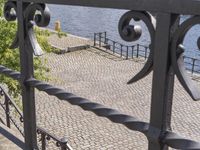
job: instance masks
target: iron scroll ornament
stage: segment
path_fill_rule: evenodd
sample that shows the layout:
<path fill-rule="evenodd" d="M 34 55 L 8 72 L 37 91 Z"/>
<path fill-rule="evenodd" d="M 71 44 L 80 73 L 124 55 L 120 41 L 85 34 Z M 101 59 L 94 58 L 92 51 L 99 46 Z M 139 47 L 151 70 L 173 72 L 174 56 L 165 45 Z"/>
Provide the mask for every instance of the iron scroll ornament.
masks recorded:
<path fill-rule="evenodd" d="M 196 100 L 200 100 L 200 92 L 198 88 L 195 84 L 187 74 L 184 63 L 183 57 L 184 47 L 182 44 L 185 36 L 189 30 L 190 29 L 195 25 L 200 24 L 200 17 L 198 16 L 193 16 L 185 21 L 180 25 L 179 25 L 177 30 L 173 31 L 172 34 L 171 41 L 172 39 L 171 49 L 170 54 L 171 52 L 171 64 L 173 68 L 173 71 L 184 88 L 188 93 L 191 97 L 192 99 Z M 131 42 L 139 39 L 141 35 L 141 30 L 138 26 L 129 25 L 132 18 L 136 21 L 143 21 L 146 25 L 149 31 L 151 39 L 150 49 L 150 53 L 147 61 L 144 66 L 139 73 L 135 75 L 132 79 L 128 81 L 128 84 L 134 83 L 148 75 L 153 69 L 153 60 L 154 56 L 153 47 L 155 33 L 156 23 L 155 18 L 147 12 L 129 11 L 122 16 L 119 22 L 119 33 L 122 39 L 128 42 Z M 200 39 L 199 37 L 197 44 L 200 49 Z"/>
<path fill-rule="evenodd" d="M 133 77 L 128 83 L 129 84 L 130 84 L 139 80 L 143 78 L 149 74 L 153 69 L 153 46 L 155 33 L 156 23 L 156 19 L 148 12 L 130 11 L 129 11 L 123 15 L 120 19 L 118 28 L 119 32 L 120 35 L 122 39 L 128 42 L 136 41 L 137 40 L 141 37 L 142 33 L 141 27 L 139 26 L 130 25 L 130 23 L 132 19 L 137 22 L 139 21 L 143 21 L 147 27 L 150 34 L 151 42 L 150 46 L 149 44 L 150 53 L 146 63 L 140 72 Z"/>
<path fill-rule="evenodd" d="M 174 33 L 172 37 L 171 56 L 171 58 L 173 69 L 178 79 L 184 88 L 192 98 L 192 99 L 196 100 L 200 100 L 200 92 L 198 88 L 194 82 L 188 75 L 185 68 L 184 61 L 183 57 L 184 47 L 182 44 L 185 37 L 189 30 L 194 26 L 198 24 L 200 24 L 200 17 L 198 16 L 193 16 L 191 17 L 182 23 Z M 182 53 L 178 54 L 179 52 L 177 51 L 182 51 Z M 197 44 L 200 49 L 200 46 L 198 42 Z"/>
<path fill-rule="evenodd" d="M 26 36 L 25 41 L 27 46 L 31 49 L 34 54 L 34 55 L 39 56 L 43 54 L 43 52 L 37 41 L 36 37 L 34 33 L 34 28 L 33 30 L 34 24 L 35 24 L 40 27 L 45 27 L 49 24 L 50 20 L 50 12 L 46 4 L 40 3 L 26 3 L 25 8 L 23 13 L 25 20 L 25 33 L 28 33 L 24 36 Z M 4 10 L 4 15 L 6 20 L 9 21 L 15 21 L 17 18 L 16 11 L 17 13 L 17 6 L 16 2 L 12 1 L 9 1 L 5 3 Z M 12 44 L 11 43 L 11 48 L 14 48 L 12 49 L 19 47 L 19 39 L 18 32 L 17 30 L 16 36 Z"/>

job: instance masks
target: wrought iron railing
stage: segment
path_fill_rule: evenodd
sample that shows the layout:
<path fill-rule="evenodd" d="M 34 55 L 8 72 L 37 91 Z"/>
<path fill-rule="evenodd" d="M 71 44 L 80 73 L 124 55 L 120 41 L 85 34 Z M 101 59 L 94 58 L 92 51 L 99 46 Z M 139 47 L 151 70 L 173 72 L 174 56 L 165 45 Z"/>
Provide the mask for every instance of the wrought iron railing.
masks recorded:
<path fill-rule="evenodd" d="M 23 125 L 23 117 L 21 111 L 15 103 L 4 90 L 2 87 L 0 87 L 1 99 L 2 100 L 0 104 L 0 105 L 3 109 L 5 112 L 6 118 L 5 116 L 6 122 L 7 123 L 5 123 L 7 127 L 11 128 L 11 121 L 13 124 L 21 134 L 23 136 L 24 136 Z"/>
<path fill-rule="evenodd" d="M 107 33 L 105 32 L 100 32 L 98 33 L 94 33 L 94 44 L 93 46 L 97 48 L 103 48 L 110 51 L 114 54 L 116 54 L 121 57 L 125 58 L 126 60 L 128 59 L 132 59 L 136 57 L 137 58 L 141 57 L 145 59 L 145 61 L 148 57 L 150 52 L 149 51 L 149 47 L 141 44 L 137 44 L 129 46 L 123 44 L 113 40 L 107 37 Z"/>
<path fill-rule="evenodd" d="M 23 114 L 25 141 L 26 150 L 38 149 L 36 130 L 36 126 L 34 90 L 35 88 L 48 94 L 53 95 L 61 100 L 65 100 L 73 105 L 77 105 L 86 110 L 91 111 L 100 116 L 106 117 L 113 122 L 123 124 L 131 130 L 139 131 L 145 135 L 149 141 L 148 146 L 148 150 L 166 150 L 170 147 L 177 149 L 200 149 L 200 143 L 181 137 L 171 131 L 171 115 L 175 74 L 183 87 L 194 100 L 200 100 L 200 93 L 198 89 L 190 78 L 185 72 L 183 57 L 184 48 L 183 43 L 184 38 L 188 31 L 195 25 L 200 23 L 200 2 L 196 0 L 175 0 L 173 1 L 159 0 L 78 0 L 9 0 L 5 5 L 4 14 L 8 21 L 18 20 L 18 30 L 16 35 L 16 39 L 12 45 L 14 47 L 19 47 L 20 51 L 20 55 L 21 73 L 15 72 L 0 65 L 0 73 L 11 77 L 18 80 L 21 84 L 22 90 Z M 90 101 L 40 81 L 33 78 L 34 74 L 33 63 L 33 53 L 40 56 L 42 52 L 38 44 L 33 31 L 34 24 L 41 27 L 48 26 L 50 19 L 50 13 L 45 3 L 94 7 L 109 8 L 130 10 L 123 15 L 119 22 L 119 33 L 122 39 L 129 42 L 135 41 L 139 39 L 142 33 L 142 29 L 137 25 L 133 25 L 129 22 L 134 19 L 136 24 L 139 21 L 143 21 L 147 28 L 150 34 L 151 43 L 149 47 L 150 51 L 149 56 L 144 66 L 140 72 L 127 83 L 130 84 L 143 78 L 153 71 L 152 93 L 151 104 L 150 123 L 140 121 L 132 116 L 121 113 L 118 111 Z M 179 17 L 182 15 L 190 15 L 190 18 L 182 22 Z M 156 18 L 152 16 L 150 12 L 156 13 Z M 200 38 L 197 45 L 200 47 Z"/>
<path fill-rule="evenodd" d="M 1 118 L 3 122 L 7 127 L 11 128 L 11 122 L 12 122 L 14 126 L 21 134 L 24 138 L 23 123 L 23 116 L 21 111 L 15 103 L 9 96 L 1 86 L 0 89 L 0 90 L 2 101 L 0 104 L 0 105 L 3 109 L 5 112 L 6 117 L 5 118 L 6 121 L 4 122 L 2 118 Z M 52 134 L 51 134 L 42 128 L 41 127 L 37 127 L 38 140 L 41 142 L 40 147 L 41 150 L 47 150 L 47 141 L 53 140 L 55 143 L 54 145 L 62 150 L 72 150 L 71 146 L 68 143 L 67 139 L 65 138 L 60 139 L 55 136 Z M 39 136 L 40 134 L 40 138 Z"/>
<path fill-rule="evenodd" d="M 200 59 L 195 58 L 186 56 L 184 56 L 184 62 L 187 66 L 186 67 L 187 70 L 191 71 L 192 75 L 193 74 L 195 73 L 200 74 Z"/>
<path fill-rule="evenodd" d="M 105 32 L 100 32 L 98 33 L 94 33 L 94 47 L 99 48 L 103 50 L 108 50 L 112 52 L 113 54 L 117 54 L 117 56 L 125 58 L 126 60 L 136 58 L 144 58 L 145 61 L 148 57 L 150 52 L 149 51 L 149 46 L 146 46 L 141 44 L 137 44 L 130 46 L 128 46 L 113 40 L 107 37 L 107 33 Z M 184 56 L 184 62 L 186 66 L 186 69 L 192 73 L 192 74 L 197 73 L 199 74 L 200 72 L 200 59 L 194 58 L 195 57 Z"/>
<path fill-rule="evenodd" d="M 40 136 L 41 135 L 39 142 L 40 140 L 41 142 L 41 148 L 39 149 L 43 150 L 47 150 L 50 148 L 47 148 L 47 141 L 50 141 L 51 140 L 55 142 L 56 147 L 60 149 L 61 150 L 73 150 L 71 146 L 68 144 L 68 140 L 65 138 L 60 139 L 57 137 L 49 133 L 44 129 L 40 127 L 37 127 L 37 132 Z"/>

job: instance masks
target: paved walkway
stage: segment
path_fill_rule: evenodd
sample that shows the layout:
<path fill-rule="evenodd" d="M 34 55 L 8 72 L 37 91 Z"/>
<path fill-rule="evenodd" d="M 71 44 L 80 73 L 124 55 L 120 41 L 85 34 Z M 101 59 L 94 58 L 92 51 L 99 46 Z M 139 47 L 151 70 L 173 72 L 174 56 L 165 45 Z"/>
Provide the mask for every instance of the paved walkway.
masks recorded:
<path fill-rule="evenodd" d="M 91 100 L 119 110 L 127 114 L 135 116 L 144 121 L 149 121 L 151 92 L 151 85 L 152 75 L 150 75 L 144 79 L 132 85 L 127 85 L 126 82 L 135 74 L 140 70 L 143 64 L 128 60 L 123 60 L 107 54 L 96 49 L 90 48 L 91 49 L 73 52 L 62 55 L 48 54 L 44 56 L 48 61 L 47 66 L 52 69 L 50 75 L 52 78 L 51 84 L 64 88 L 67 91 L 72 92 L 79 96 L 87 98 Z M 37 92 L 36 101 L 37 99 L 37 113 L 38 125 L 42 126 L 52 133 L 59 137 L 67 136 L 72 147 L 76 150 L 115 150 L 147 150 L 147 140 L 142 134 L 129 130 L 124 126 L 112 123 L 107 119 L 99 117 L 90 112 L 84 111 L 79 107 L 70 105 L 68 102 L 59 100 L 44 93 Z M 200 110 L 199 112 L 200 102 L 194 102 L 182 88 L 178 81 L 176 81 L 173 109 L 172 126 L 174 131 L 177 132 L 186 137 L 190 137 L 195 140 L 200 141 Z"/>
<path fill-rule="evenodd" d="M 144 63 L 128 60 L 124 60 L 95 49 L 91 48 L 86 50 L 77 51 L 60 55 L 54 54 L 47 54 L 42 57 L 47 59 L 47 66 L 52 70 L 48 75 L 52 78 L 51 83 L 77 95 L 119 110 L 127 114 L 132 115 L 144 121 L 149 121 L 152 78 L 152 74 L 140 81 L 131 85 L 127 85 L 126 82 L 141 69 Z M 70 145 L 76 150 L 147 150 L 147 139 L 140 133 L 129 130 L 125 126 L 113 123 L 107 119 L 97 116 L 91 112 L 85 111 L 79 107 L 70 105 L 67 101 L 61 101 L 54 97 L 46 95 L 45 93 L 36 91 L 37 124 L 56 136 L 61 138 L 65 136 L 68 137 Z M 181 85 L 176 81 L 174 97 L 172 123 L 172 127 L 174 131 L 188 138 L 200 141 L 200 110 L 199 112 L 200 102 L 194 102 L 183 89 Z M 56 41 L 59 46 L 64 47 L 68 44 L 67 39 L 70 40 L 68 36 L 63 42 Z M 57 149 L 56 146 L 51 143 L 47 149 L 52 150 Z M 78 41 L 76 45 L 80 45 Z"/>
<path fill-rule="evenodd" d="M 20 148 L 6 138 L 2 135 L 0 133 L 0 150 L 20 150 Z"/>
<path fill-rule="evenodd" d="M 20 148 L 16 145 L 15 146 L 14 141 L 22 146 L 21 143 L 22 145 L 23 141 L 22 135 L 21 137 L 18 133 L 18 131 L 14 130 L 12 130 L 8 128 L 4 125 L 1 122 L 0 125 L 0 150 L 18 150 L 22 149 Z M 13 141 L 12 143 L 10 140 L 11 138 Z"/>
<path fill-rule="evenodd" d="M 79 46 L 86 45 L 91 45 L 94 43 L 90 40 L 85 38 L 83 38 L 69 34 L 66 35 L 68 36 L 62 36 L 62 38 L 59 38 L 57 34 L 53 34 L 49 37 L 48 38 L 48 42 L 54 46 L 59 48 L 62 49 L 67 49 L 69 47 Z"/>

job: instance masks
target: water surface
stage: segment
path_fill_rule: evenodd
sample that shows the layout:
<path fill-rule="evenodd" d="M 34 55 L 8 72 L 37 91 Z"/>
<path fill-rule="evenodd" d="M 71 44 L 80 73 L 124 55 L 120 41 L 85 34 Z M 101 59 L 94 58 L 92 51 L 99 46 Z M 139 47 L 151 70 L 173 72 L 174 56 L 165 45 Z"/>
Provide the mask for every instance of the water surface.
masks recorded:
<path fill-rule="evenodd" d="M 150 41 L 149 35 L 148 31 L 146 27 L 143 23 L 140 23 L 142 27 L 143 34 L 139 41 L 128 43 L 122 40 L 119 35 L 118 30 L 118 23 L 120 18 L 124 13 L 128 11 L 128 10 L 107 9 L 101 8 L 95 8 L 85 7 L 75 6 L 53 5 L 49 5 L 49 7 L 51 11 L 51 22 L 49 26 L 50 28 L 54 28 L 54 24 L 58 19 L 61 23 L 62 29 L 62 31 L 76 35 L 92 39 L 95 32 L 102 32 L 106 31 L 109 38 L 124 44 L 127 45 L 132 45 L 135 43 L 137 43 L 145 45 L 149 45 Z M 200 59 L 200 51 L 198 50 L 196 42 L 200 34 L 200 26 L 198 25 L 197 25 L 191 29 L 187 35 L 184 42 L 184 45 L 186 49 L 185 55 L 199 59 Z M 187 16 L 183 16 L 182 21 L 189 17 Z"/>

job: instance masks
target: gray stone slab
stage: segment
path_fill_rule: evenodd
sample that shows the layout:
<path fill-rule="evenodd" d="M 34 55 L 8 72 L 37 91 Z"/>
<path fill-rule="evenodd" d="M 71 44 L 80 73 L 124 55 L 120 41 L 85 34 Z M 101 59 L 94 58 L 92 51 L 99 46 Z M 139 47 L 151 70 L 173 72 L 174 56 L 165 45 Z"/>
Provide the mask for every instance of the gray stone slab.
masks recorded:
<path fill-rule="evenodd" d="M 62 55 L 48 54 L 44 56 L 48 61 L 47 66 L 52 70 L 48 75 L 52 78 L 51 83 L 77 95 L 119 110 L 127 114 L 135 116 L 144 121 L 149 121 L 151 94 L 151 88 L 152 74 L 140 81 L 131 85 L 127 85 L 126 82 L 142 68 L 143 62 L 137 62 L 129 60 L 124 60 L 98 50 L 90 48 L 90 49 L 82 51 L 78 51 Z M 67 136 L 72 147 L 77 150 L 87 149 L 96 150 L 102 150 L 107 149 L 112 150 L 130 150 L 147 150 L 147 138 L 140 133 L 132 131 L 123 126 L 111 122 L 107 119 L 99 117 L 92 113 L 85 111 L 78 107 L 70 105 L 68 102 L 59 100 L 44 93 L 37 92 L 36 100 L 37 104 L 37 114 L 38 124 L 57 136 L 60 137 Z M 199 102 L 194 102 L 183 89 L 176 79 L 174 98 L 172 122 L 172 127 L 174 131 L 188 138 L 200 141 L 200 119 Z"/>

